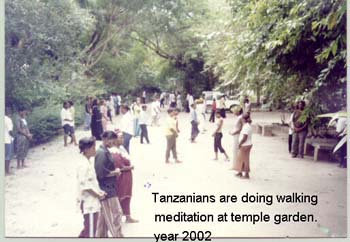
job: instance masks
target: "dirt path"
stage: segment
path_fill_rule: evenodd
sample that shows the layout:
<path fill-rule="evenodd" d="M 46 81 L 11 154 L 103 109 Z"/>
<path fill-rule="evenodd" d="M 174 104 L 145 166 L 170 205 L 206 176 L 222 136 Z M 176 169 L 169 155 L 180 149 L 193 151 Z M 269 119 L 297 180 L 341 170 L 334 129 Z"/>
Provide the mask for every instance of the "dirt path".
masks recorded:
<path fill-rule="evenodd" d="M 155 233 L 180 233 L 185 230 L 211 230 L 213 237 L 234 236 L 242 237 L 309 236 L 315 237 L 346 236 L 346 169 L 341 169 L 331 162 L 313 162 L 310 156 L 303 160 L 291 158 L 287 151 L 287 145 L 284 137 L 263 137 L 257 134 L 253 134 L 253 146 L 251 161 L 251 180 L 239 180 L 229 168 L 231 164 L 222 160 L 213 161 L 212 123 L 207 125 L 208 132 L 199 135 L 197 144 L 189 144 L 190 124 L 188 114 L 182 113 L 180 117 L 181 133 L 178 142 L 179 156 L 185 163 L 165 165 L 164 161 L 165 141 L 162 127 L 149 127 L 151 145 L 141 145 L 138 139 L 132 139 L 131 146 L 132 161 L 135 166 L 132 204 L 132 215 L 141 221 L 136 224 L 123 224 L 124 235 L 130 237 L 151 236 Z M 5 177 L 5 227 L 6 237 L 77 237 L 82 227 L 82 217 L 75 205 L 76 194 L 75 161 L 80 154 L 75 146 L 64 148 L 60 137 L 53 141 L 30 150 L 28 168 L 16 171 L 14 176 Z M 288 194 L 295 192 L 318 195 L 318 205 L 314 206 L 306 204 L 274 204 L 270 206 L 263 204 L 253 204 L 245 205 L 241 203 L 189 204 L 154 204 L 152 192 L 163 194 L 231 194 L 241 195 L 247 192 L 254 194 Z M 318 221 L 311 223 L 285 223 L 278 225 L 271 223 L 253 225 L 248 223 L 157 223 L 153 222 L 155 213 L 175 213 L 179 211 L 217 214 L 222 212 L 247 213 L 257 213 L 262 212 L 271 214 L 284 213 L 313 213 Z M 280 122 L 280 113 L 253 113 L 253 121 Z M 223 146 L 230 155 L 232 139 L 228 134 L 233 122 L 230 114 L 224 129 Z M 89 132 L 78 130 L 77 138 L 89 135 Z M 165 118 L 163 113 L 161 121 Z"/>

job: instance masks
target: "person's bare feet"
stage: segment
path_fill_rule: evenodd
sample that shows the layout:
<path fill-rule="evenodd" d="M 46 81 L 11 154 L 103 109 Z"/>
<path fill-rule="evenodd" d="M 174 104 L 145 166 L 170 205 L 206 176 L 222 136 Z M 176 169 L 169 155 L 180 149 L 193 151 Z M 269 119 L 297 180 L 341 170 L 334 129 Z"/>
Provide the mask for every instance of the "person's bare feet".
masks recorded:
<path fill-rule="evenodd" d="M 182 161 L 178 160 L 174 161 L 177 163 L 182 163 Z"/>
<path fill-rule="evenodd" d="M 125 222 L 128 223 L 138 223 L 139 221 L 130 217 L 127 217 Z"/>

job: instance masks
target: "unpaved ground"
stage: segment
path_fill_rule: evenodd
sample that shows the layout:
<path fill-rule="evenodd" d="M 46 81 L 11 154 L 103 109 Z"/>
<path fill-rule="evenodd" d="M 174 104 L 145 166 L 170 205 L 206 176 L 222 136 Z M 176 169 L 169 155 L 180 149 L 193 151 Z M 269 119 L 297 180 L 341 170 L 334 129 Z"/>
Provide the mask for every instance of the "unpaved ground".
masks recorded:
<path fill-rule="evenodd" d="M 132 206 L 132 215 L 141 221 L 136 224 L 123 224 L 124 236 L 133 237 L 153 237 L 153 233 L 180 233 L 185 230 L 210 230 L 213 237 L 286 237 L 309 237 L 346 236 L 346 169 L 341 169 L 331 162 L 313 162 L 310 156 L 303 160 L 291 158 L 287 151 L 286 137 L 263 137 L 254 133 L 253 140 L 254 145 L 251 158 L 251 180 L 244 180 L 236 178 L 233 171 L 228 170 L 232 164 L 223 161 L 223 157 L 218 161 L 213 161 L 213 141 L 211 135 L 213 128 L 212 124 L 207 124 L 208 132 L 199 135 L 196 145 L 189 142 L 190 125 L 188 114 L 182 113 L 180 117 L 180 136 L 178 140 L 178 151 L 183 164 L 172 164 L 168 165 L 164 164 L 165 141 L 162 127 L 149 127 L 151 145 L 141 145 L 138 139 L 132 139 L 131 147 L 132 161 L 135 167 Z M 75 205 L 76 194 L 75 161 L 80 154 L 74 145 L 64 149 L 62 138 L 60 137 L 53 141 L 30 150 L 28 168 L 16 171 L 14 175 L 5 178 L 5 232 L 8 237 L 76 237 L 82 228 L 82 217 Z M 152 192 L 163 194 L 224 194 L 240 195 L 248 192 L 252 194 L 288 194 L 295 192 L 318 195 L 318 205 L 314 206 L 307 204 L 275 204 L 268 206 L 262 203 L 248 204 L 237 203 L 193 204 L 154 204 Z M 264 212 L 272 215 L 280 213 L 292 214 L 297 212 L 314 214 L 318 222 L 306 223 L 285 223 L 278 225 L 271 223 L 262 223 L 253 225 L 249 223 L 154 223 L 154 213 L 167 213 L 172 214 L 179 211 L 209 214 L 229 213 L 233 212 L 239 214 Z M 228 133 L 233 123 L 233 118 L 230 114 L 224 126 L 223 146 L 230 155 L 232 140 Z M 253 121 L 280 122 L 280 113 L 253 113 Z M 79 130 L 77 134 L 78 138 L 89 135 L 89 132 Z M 164 112 L 161 121 L 166 117 Z"/>

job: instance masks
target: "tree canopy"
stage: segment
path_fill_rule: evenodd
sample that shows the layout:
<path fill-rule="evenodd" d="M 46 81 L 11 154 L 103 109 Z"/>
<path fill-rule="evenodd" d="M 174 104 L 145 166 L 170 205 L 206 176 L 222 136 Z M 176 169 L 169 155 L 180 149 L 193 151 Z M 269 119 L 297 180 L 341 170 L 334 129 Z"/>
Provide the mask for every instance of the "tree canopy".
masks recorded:
<path fill-rule="evenodd" d="M 308 99 L 314 113 L 334 111 L 345 103 L 346 63 L 346 0 L 257 0 L 253 1 L 241 0 L 75 0 L 49 1 L 13 0 L 6 2 L 6 104 L 12 106 L 24 105 L 35 107 L 57 104 L 68 98 L 81 101 L 85 95 L 101 95 L 113 92 L 136 95 L 143 89 L 192 92 L 197 96 L 204 90 L 219 88 L 226 90 L 230 89 L 233 94 L 254 93 L 257 97 L 257 101 L 270 103 L 274 108 L 285 108 L 298 98 Z"/>

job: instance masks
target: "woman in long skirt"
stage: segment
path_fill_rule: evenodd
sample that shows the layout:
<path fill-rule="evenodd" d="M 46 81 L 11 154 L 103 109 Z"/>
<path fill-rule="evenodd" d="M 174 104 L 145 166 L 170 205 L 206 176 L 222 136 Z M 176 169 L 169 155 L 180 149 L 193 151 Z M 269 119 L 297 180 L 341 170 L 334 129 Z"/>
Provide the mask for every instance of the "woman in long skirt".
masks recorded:
<path fill-rule="evenodd" d="M 29 143 L 32 139 L 32 135 L 29 130 L 27 122 L 25 118 L 26 116 L 26 111 L 24 108 L 20 108 L 22 109 L 19 109 L 19 116 L 17 120 L 16 121 L 16 128 L 17 132 L 16 139 L 16 145 L 17 165 L 17 169 L 19 169 L 25 167 L 25 159 L 27 155 L 29 148 Z"/>
<path fill-rule="evenodd" d="M 130 158 L 128 153 L 123 146 L 124 140 L 122 131 L 116 131 L 118 137 L 115 141 L 114 146 L 115 150 L 112 151 L 112 157 L 115 163 L 115 167 L 120 169 L 121 173 L 116 179 L 116 185 L 117 195 L 121 205 L 123 212 L 124 216 L 126 216 L 126 223 L 135 223 L 139 220 L 132 219 L 130 211 L 130 205 L 132 193 L 132 183 L 133 185 L 132 170 L 135 168 L 131 164 Z"/>
<path fill-rule="evenodd" d="M 102 140 L 101 137 L 101 136 L 103 132 L 102 119 L 102 115 L 100 111 L 100 108 L 98 104 L 98 99 L 94 99 L 92 103 L 92 112 L 91 123 L 91 127 L 92 137 L 93 135 L 96 139 L 97 140 Z"/>
<path fill-rule="evenodd" d="M 250 115 L 248 113 L 244 113 L 242 117 L 243 125 L 240 135 L 239 140 L 239 150 L 236 164 L 234 168 L 237 172 L 236 176 L 241 177 L 248 179 L 249 179 L 250 165 L 250 153 L 252 146 L 252 131 Z M 245 173 L 243 177 L 243 172 Z"/>
<path fill-rule="evenodd" d="M 239 149 L 238 147 L 239 145 L 239 136 L 243 126 L 242 115 L 243 111 L 241 107 L 236 107 L 234 111 L 234 113 L 236 117 L 233 130 L 233 131 L 229 133 L 233 136 L 233 155 L 232 162 L 233 160 L 233 165 L 231 169 L 234 169 L 235 165 L 235 164 L 237 161 L 237 157 Z"/>
<path fill-rule="evenodd" d="M 102 117 L 102 123 L 103 131 L 107 131 L 107 126 L 109 118 L 108 115 L 108 110 L 105 100 L 102 99 L 100 102 L 100 110 Z"/>

